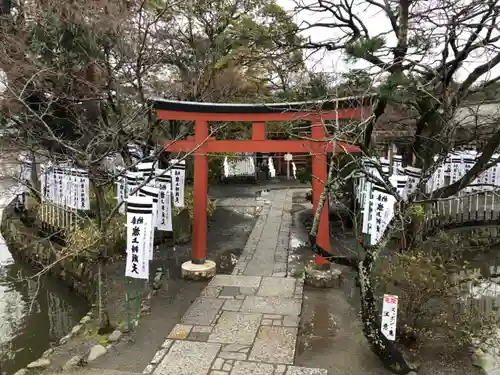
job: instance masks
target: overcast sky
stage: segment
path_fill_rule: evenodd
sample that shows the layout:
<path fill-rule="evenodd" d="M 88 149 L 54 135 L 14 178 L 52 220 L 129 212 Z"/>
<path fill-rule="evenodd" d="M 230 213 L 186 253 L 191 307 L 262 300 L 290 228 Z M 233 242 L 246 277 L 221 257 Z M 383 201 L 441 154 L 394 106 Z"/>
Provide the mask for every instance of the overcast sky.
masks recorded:
<path fill-rule="evenodd" d="M 345 72 L 353 68 L 365 69 L 370 67 L 370 63 L 359 63 L 354 66 L 344 61 L 340 52 L 328 52 L 322 51 L 308 59 L 308 67 L 315 71 L 325 71 L 333 73 L 338 72 Z M 368 8 L 366 6 L 367 2 L 363 0 L 358 0 L 358 4 L 363 4 L 363 9 L 360 5 L 356 14 L 364 23 L 372 36 L 382 33 L 390 31 L 390 24 L 387 17 L 377 8 L 372 7 Z M 325 13 L 313 12 L 301 12 L 297 14 L 293 11 L 296 6 L 296 2 L 300 1 L 307 4 L 316 3 L 318 0 L 277 0 L 282 7 L 289 12 L 295 14 L 294 19 L 297 24 L 302 25 L 306 22 L 312 23 L 320 21 L 325 22 L 331 21 L 331 18 L 327 18 Z M 482 64 L 490 59 L 491 54 L 482 53 L 479 55 L 471 56 L 455 78 L 460 81 L 464 79 L 476 66 Z M 335 34 L 335 30 L 324 28 L 315 28 L 302 33 L 306 36 L 309 37 L 314 41 L 325 41 Z M 390 33 L 386 38 L 388 45 L 394 46 L 396 41 L 394 34 Z M 500 75 L 500 68 L 492 70 L 493 76 Z"/>

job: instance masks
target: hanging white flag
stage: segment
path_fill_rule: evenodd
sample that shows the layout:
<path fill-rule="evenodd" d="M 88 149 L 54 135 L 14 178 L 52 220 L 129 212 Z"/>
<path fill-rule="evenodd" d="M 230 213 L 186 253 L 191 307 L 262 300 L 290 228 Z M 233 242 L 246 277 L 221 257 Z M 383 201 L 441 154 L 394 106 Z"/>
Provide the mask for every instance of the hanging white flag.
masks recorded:
<path fill-rule="evenodd" d="M 384 295 L 382 310 L 381 329 L 384 336 L 389 340 L 394 341 L 396 337 L 397 317 L 398 300 L 398 296 L 385 294 Z"/>
<path fill-rule="evenodd" d="M 90 184 L 88 171 L 82 169 L 78 169 L 78 180 L 79 194 L 78 201 L 79 199 L 78 208 L 80 210 L 90 210 Z"/>
<path fill-rule="evenodd" d="M 127 198 L 127 256 L 125 276 L 140 279 L 149 279 L 149 250 L 147 246 L 148 239 L 152 224 L 153 204 L 153 199 L 150 197 L 131 196 Z"/>
<path fill-rule="evenodd" d="M 124 175 L 124 168 L 118 166 L 114 168 L 115 172 L 118 176 L 116 179 L 116 195 L 117 205 L 120 205 L 117 211 L 121 214 L 125 214 L 125 211 L 126 213 L 124 201 L 126 200 L 127 196 L 126 191 L 127 193 L 126 184 L 126 178 Z"/>
<path fill-rule="evenodd" d="M 397 191 L 401 198 L 401 199 L 406 200 L 407 196 L 407 188 L 408 176 L 406 175 L 393 175 L 389 177 L 389 180 L 391 184 Z"/>
<path fill-rule="evenodd" d="M 141 162 L 143 163 L 138 163 L 136 167 L 137 172 L 141 172 L 143 179 L 143 181 L 147 181 L 146 185 L 152 186 L 156 186 L 154 181 L 155 175 L 154 162 Z"/>
<path fill-rule="evenodd" d="M 269 157 L 268 162 L 269 173 L 271 178 L 274 178 L 276 175 L 276 171 L 274 166 L 273 159 L 272 157 Z"/>
<path fill-rule="evenodd" d="M 158 205 L 158 213 L 156 225 L 158 230 L 163 231 L 172 231 L 172 220 L 171 197 L 171 185 L 172 179 L 170 175 L 162 169 L 157 169 L 156 172 L 157 177 L 156 178 L 157 187 L 160 189 L 160 195 Z"/>
<path fill-rule="evenodd" d="M 137 188 L 141 185 L 142 181 L 142 176 L 143 176 L 141 172 L 130 171 L 126 171 L 126 185 L 127 189 L 126 196 L 129 197 L 135 195 L 137 195 Z"/>
<path fill-rule="evenodd" d="M 407 196 L 410 196 L 416 189 L 420 181 L 421 175 L 421 170 L 422 169 L 409 166 L 408 165 L 405 169 L 405 173 L 408 177 L 407 190 Z"/>
<path fill-rule="evenodd" d="M 155 187 L 148 186 L 144 186 L 139 189 L 139 196 L 148 197 L 152 199 L 153 203 L 153 207 L 151 223 L 152 223 L 150 230 L 149 237 L 147 241 L 147 248 L 149 252 L 148 254 L 149 260 L 153 260 L 154 238 L 154 233 L 156 221 L 158 206 L 159 197 L 160 193 L 159 188 Z"/>
<path fill-rule="evenodd" d="M 173 189 L 174 205 L 176 207 L 182 208 L 185 206 L 184 201 L 185 172 L 185 160 L 174 159 L 169 161 L 172 166 L 170 171 L 171 171 Z"/>
<path fill-rule="evenodd" d="M 376 185 L 372 185 L 372 205 L 373 211 L 371 216 L 372 224 L 370 235 L 370 244 L 375 245 L 380 241 L 387 227 L 394 215 L 394 208 L 395 200 L 394 196 L 385 191 L 385 189 Z"/>

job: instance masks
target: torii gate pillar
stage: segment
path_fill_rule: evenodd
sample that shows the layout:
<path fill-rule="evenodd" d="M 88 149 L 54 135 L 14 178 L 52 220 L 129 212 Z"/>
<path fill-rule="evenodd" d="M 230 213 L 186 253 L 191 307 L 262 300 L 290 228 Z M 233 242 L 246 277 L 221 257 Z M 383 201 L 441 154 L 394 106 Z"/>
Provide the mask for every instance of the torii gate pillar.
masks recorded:
<path fill-rule="evenodd" d="M 321 102 L 279 103 L 251 105 L 247 104 L 221 104 L 184 102 L 156 99 L 150 101 L 159 119 L 170 120 L 195 120 L 195 135 L 185 140 L 164 142 L 166 152 L 194 152 L 194 200 L 192 228 L 192 259 L 182 265 L 182 277 L 196 279 L 212 278 L 215 274 L 216 266 L 214 262 L 206 259 L 207 232 L 208 184 L 208 154 L 216 152 L 305 153 L 312 153 L 312 175 L 313 204 L 316 209 L 327 178 L 327 152 L 360 152 L 359 148 L 338 141 L 334 146 L 326 139 L 323 120 L 345 118 L 361 118 L 363 107 L 371 104 L 371 96 L 361 99 L 361 106 L 358 98 L 350 98 Z M 274 121 L 311 121 L 311 140 L 266 140 L 265 122 Z M 252 138 L 248 140 L 218 140 L 209 137 L 209 121 L 252 122 Z M 330 241 L 328 219 L 328 208 L 322 211 L 316 242 L 324 249 L 330 251 Z M 316 255 L 316 265 L 322 265 L 329 262 Z M 308 112 L 307 108 L 315 108 Z"/>

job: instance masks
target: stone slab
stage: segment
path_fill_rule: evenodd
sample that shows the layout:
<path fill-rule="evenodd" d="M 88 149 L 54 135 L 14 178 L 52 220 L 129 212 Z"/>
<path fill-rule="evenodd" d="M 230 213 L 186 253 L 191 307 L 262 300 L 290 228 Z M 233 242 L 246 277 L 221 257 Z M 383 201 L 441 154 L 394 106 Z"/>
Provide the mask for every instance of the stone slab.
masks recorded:
<path fill-rule="evenodd" d="M 278 326 L 262 326 L 257 335 L 255 342 L 248 359 L 251 360 L 272 363 L 289 364 L 293 364 L 295 351 L 296 341 L 298 329 Z"/>
<path fill-rule="evenodd" d="M 224 311 L 218 321 L 209 337 L 209 342 L 214 342 L 230 344 L 235 343 L 233 344 L 251 345 L 253 342 L 257 333 L 261 320 L 261 314 L 245 314 L 237 312 L 228 311 Z"/>
<path fill-rule="evenodd" d="M 231 375 L 273 375 L 274 371 L 274 366 L 270 364 L 250 362 L 240 361 L 236 361 L 234 365 L 232 370 Z"/>
<path fill-rule="evenodd" d="M 293 366 L 288 366 L 287 370 L 284 375 L 328 375 L 328 371 L 325 369 L 313 368 L 309 368 Z"/>
<path fill-rule="evenodd" d="M 257 293 L 258 296 L 274 296 L 286 298 L 292 298 L 295 288 L 295 279 L 291 279 L 271 277 L 262 277 L 261 285 Z"/>
<path fill-rule="evenodd" d="M 210 281 L 210 286 L 230 286 L 241 287 L 258 288 L 261 281 L 261 277 L 255 276 L 246 276 L 224 275 L 217 275 Z"/>
<path fill-rule="evenodd" d="M 211 365 L 220 349 L 221 345 L 216 343 L 207 343 L 188 341 L 176 341 L 172 346 L 169 352 L 163 359 L 156 369 L 153 375 L 199 375 L 208 373 Z"/>
<path fill-rule="evenodd" d="M 218 312 L 221 308 L 225 300 L 214 298 L 208 298 L 200 297 L 202 298 L 197 298 L 184 315 L 181 321 L 184 324 L 198 325 L 207 326 L 211 324 L 214 320 Z"/>
<path fill-rule="evenodd" d="M 301 309 L 301 301 L 289 298 L 273 297 L 251 296 L 247 296 L 244 301 L 240 310 L 241 312 L 250 313 L 276 314 L 281 315 L 300 315 Z"/>

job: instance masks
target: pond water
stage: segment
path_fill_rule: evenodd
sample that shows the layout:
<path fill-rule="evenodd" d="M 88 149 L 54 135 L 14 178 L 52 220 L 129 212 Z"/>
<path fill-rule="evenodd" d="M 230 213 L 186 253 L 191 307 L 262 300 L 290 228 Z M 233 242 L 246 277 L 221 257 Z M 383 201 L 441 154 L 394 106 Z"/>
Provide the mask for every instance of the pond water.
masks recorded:
<path fill-rule="evenodd" d="M 29 268 L 14 261 L 2 237 L 0 239 L 0 373 L 10 375 L 40 357 L 46 349 L 50 348 L 51 344 L 58 342 L 60 338 L 67 334 L 88 310 L 88 306 L 84 300 L 49 276 L 35 277 L 35 272 Z M 0 216 L 4 206 L 13 196 L 5 193 L 0 198 Z M 3 192 L 5 192 L 5 186 L 0 186 Z"/>

